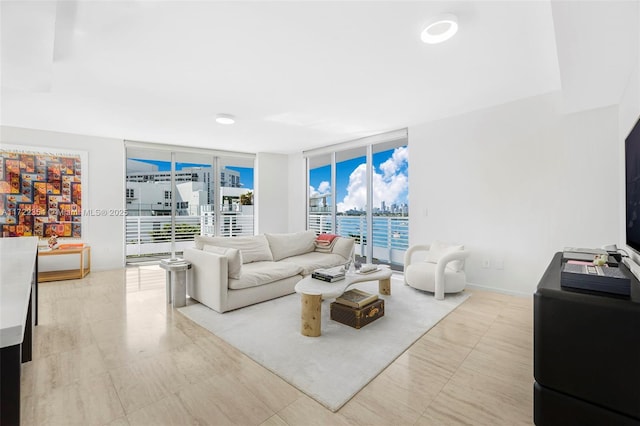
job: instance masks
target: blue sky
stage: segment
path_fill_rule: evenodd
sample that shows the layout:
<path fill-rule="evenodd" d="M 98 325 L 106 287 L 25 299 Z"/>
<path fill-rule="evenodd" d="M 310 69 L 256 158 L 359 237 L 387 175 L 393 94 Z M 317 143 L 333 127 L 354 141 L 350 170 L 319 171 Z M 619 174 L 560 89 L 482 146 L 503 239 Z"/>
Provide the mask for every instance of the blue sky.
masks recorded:
<path fill-rule="evenodd" d="M 249 189 L 253 189 L 254 185 L 254 172 L 253 168 L 237 167 L 226 166 L 227 169 L 238 171 L 240 174 L 240 181 L 242 186 Z M 167 171 L 171 170 L 171 163 L 167 161 L 163 161 L 151 160 L 135 158 L 134 160 L 156 165 L 157 165 L 159 171 Z M 176 170 L 181 170 L 186 167 L 211 167 L 211 164 L 185 163 L 176 163 Z"/>
<path fill-rule="evenodd" d="M 408 189 L 408 164 L 406 146 L 373 154 L 374 175 L 374 202 L 373 207 L 380 207 L 381 201 L 385 201 L 386 205 L 407 203 Z M 340 207 L 342 202 L 343 210 L 352 207 L 363 208 L 364 198 L 357 193 L 364 193 L 364 183 L 362 179 L 365 168 L 357 169 L 366 163 L 366 158 L 364 156 L 336 163 L 336 177 L 337 193 L 336 201 L 339 211 L 343 211 Z M 330 191 L 327 187 L 330 180 L 330 165 L 310 170 L 310 185 L 316 192 L 323 193 Z"/>
<path fill-rule="evenodd" d="M 374 174 L 374 202 L 373 207 L 380 207 L 382 199 L 389 207 L 392 203 L 401 204 L 407 204 L 408 188 L 408 175 L 407 146 L 373 154 Z M 365 169 L 360 167 L 366 163 L 366 158 L 364 156 L 336 163 L 337 196 L 334 202 L 338 204 L 339 211 L 343 211 L 353 207 L 358 208 L 364 208 L 362 194 L 364 190 L 362 179 L 362 175 Z M 326 188 L 330 182 L 330 165 L 310 170 L 310 186 L 315 190 L 322 193 L 330 191 L 330 188 Z M 228 169 L 237 170 L 240 174 L 240 181 L 244 188 L 254 189 L 254 168 L 232 167 L 227 166 Z M 135 160 L 157 165 L 160 171 L 170 170 L 170 162 L 140 159 Z M 189 163 L 176 163 L 176 169 L 180 170 L 184 167 L 211 167 L 207 164 Z M 390 170 L 387 166 L 386 173 L 382 168 L 384 163 L 394 165 Z M 398 155 L 404 150 L 404 155 Z"/>

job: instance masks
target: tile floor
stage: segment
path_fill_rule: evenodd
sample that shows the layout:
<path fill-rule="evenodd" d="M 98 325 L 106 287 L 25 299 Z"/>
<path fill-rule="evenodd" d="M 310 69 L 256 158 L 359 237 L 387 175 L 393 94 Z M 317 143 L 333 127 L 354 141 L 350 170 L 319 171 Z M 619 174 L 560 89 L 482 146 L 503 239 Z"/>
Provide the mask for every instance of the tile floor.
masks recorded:
<path fill-rule="evenodd" d="M 141 265 L 113 271 L 93 272 L 84 279 L 40 284 L 39 323 L 34 332 L 34 360 L 22 366 L 22 421 L 24 425 L 427 425 L 507 425 L 532 424 L 532 299 L 474 290 L 471 298 L 426 334 L 335 414 L 331 412 L 215 336 L 182 316 L 165 303 L 164 270 L 152 265 Z"/>

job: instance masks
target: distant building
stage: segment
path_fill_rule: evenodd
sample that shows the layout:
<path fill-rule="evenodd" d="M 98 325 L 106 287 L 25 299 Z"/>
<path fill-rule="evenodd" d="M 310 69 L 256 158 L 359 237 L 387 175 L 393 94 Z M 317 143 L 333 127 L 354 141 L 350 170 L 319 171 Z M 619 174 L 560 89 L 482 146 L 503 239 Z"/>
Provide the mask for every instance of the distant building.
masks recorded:
<path fill-rule="evenodd" d="M 159 171 L 158 166 L 140 161 L 127 159 L 127 182 L 171 182 L 171 171 Z M 204 182 L 210 184 L 212 183 L 212 167 L 185 167 L 176 171 L 175 178 L 176 182 Z M 240 178 L 240 173 L 234 170 L 223 168 L 220 174 L 220 185 L 223 187 L 241 187 Z"/>
<path fill-rule="evenodd" d="M 331 206 L 328 204 L 327 199 L 330 199 L 332 194 L 330 193 L 321 194 L 311 195 L 309 198 L 309 212 L 314 213 L 331 213 Z"/>
<path fill-rule="evenodd" d="M 144 216 L 171 215 L 171 171 L 159 171 L 157 165 L 150 164 L 145 162 L 127 159 L 126 206 L 129 215 Z M 214 203 L 212 199 L 213 190 L 212 167 L 186 167 L 175 172 L 176 192 L 176 215 L 199 215 L 203 211 L 211 211 Z M 221 193 L 219 199 L 223 211 L 238 211 L 240 204 L 240 196 L 253 190 L 243 187 L 240 183 L 240 172 L 224 168 L 220 172 Z"/>

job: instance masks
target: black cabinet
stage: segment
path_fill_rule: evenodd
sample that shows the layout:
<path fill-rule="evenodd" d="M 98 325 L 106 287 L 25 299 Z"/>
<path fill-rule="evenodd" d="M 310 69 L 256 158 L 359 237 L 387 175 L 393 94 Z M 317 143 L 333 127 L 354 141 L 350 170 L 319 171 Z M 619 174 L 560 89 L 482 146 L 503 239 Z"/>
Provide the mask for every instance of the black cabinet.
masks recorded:
<path fill-rule="evenodd" d="M 539 284 L 534 299 L 534 422 L 539 425 L 640 425 L 640 284 L 623 264 L 619 266 L 631 279 L 631 298 L 617 298 L 602 294 L 571 291 L 560 287 L 560 273 L 562 262 L 562 253 L 556 253 Z"/>

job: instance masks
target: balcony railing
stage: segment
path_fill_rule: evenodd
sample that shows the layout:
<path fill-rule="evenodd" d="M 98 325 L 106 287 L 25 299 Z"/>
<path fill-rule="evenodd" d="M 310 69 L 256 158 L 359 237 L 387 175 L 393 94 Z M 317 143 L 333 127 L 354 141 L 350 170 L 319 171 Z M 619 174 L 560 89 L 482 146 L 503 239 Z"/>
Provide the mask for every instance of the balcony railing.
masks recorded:
<path fill-rule="evenodd" d="M 408 247 L 409 218 L 406 216 L 402 217 L 386 216 L 373 216 L 373 256 L 378 262 L 402 265 L 404 261 L 404 254 Z M 344 215 L 338 215 L 336 224 L 337 234 L 342 236 L 355 238 L 357 254 L 362 256 L 366 255 L 367 223 L 365 215 L 354 216 Z M 309 215 L 309 228 L 319 233 L 324 232 L 332 232 L 332 215 L 313 214 Z"/>
<path fill-rule="evenodd" d="M 254 235 L 254 219 L 253 215 L 243 214 L 239 214 L 232 212 L 222 212 L 219 236 L 233 237 L 236 236 L 247 236 Z M 215 235 L 216 219 L 215 213 L 209 212 L 204 212 L 201 216 L 201 235 Z"/>
<path fill-rule="evenodd" d="M 216 226 L 220 226 L 219 236 L 245 236 L 254 235 L 254 219 L 253 215 L 224 212 L 220 215 L 220 222 L 216 221 L 215 214 L 206 212 L 197 216 L 177 216 L 175 220 L 176 252 L 193 246 L 194 235 L 214 235 Z M 126 256 L 140 256 L 171 252 L 171 216 L 126 216 Z M 404 254 L 408 247 L 408 217 L 373 216 L 373 255 L 377 262 L 402 265 L 404 260 Z M 366 256 L 367 234 L 366 216 L 346 216 L 338 215 L 337 220 L 337 235 L 354 238 L 356 242 L 356 254 Z M 332 216 L 325 214 L 309 214 L 309 228 L 319 233 L 332 231 Z"/>
<path fill-rule="evenodd" d="M 171 216 L 126 216 L 126 256 L 139 256 L 171 252 Z M 175 220 L 176 226 L 175 233 L 176 251 L 180 251 L 193 246 L 194 236 L 199 235 L 213 235 L 216 224 L 215 215 L 208 213 L 198 216 L 177 216 Z M 231 212 L 223 212 L 221 216 L 219 236 L 237 236 L 254 234 L 253 215 L 244 215 Z"/>

